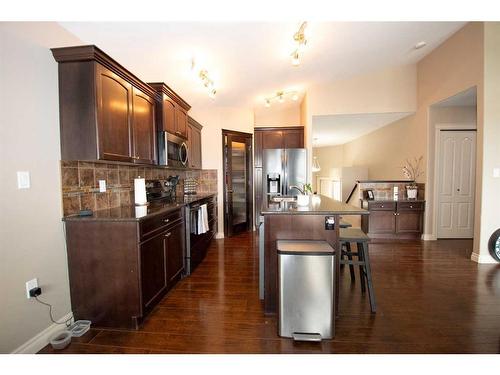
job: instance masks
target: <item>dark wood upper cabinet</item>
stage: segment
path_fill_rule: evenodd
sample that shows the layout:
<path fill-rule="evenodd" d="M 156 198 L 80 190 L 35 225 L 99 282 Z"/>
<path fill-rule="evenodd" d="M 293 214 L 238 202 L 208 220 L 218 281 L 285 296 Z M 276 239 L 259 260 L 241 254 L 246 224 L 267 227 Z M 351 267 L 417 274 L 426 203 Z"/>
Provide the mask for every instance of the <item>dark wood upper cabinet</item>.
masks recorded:
<path fill-rule="evenodd" d="M 133 157 L 135 162 L 149 164 L 156 164 L 156 140 L 155 117 L 155 100 L 134 87 L 133 92 Z"/>
<path fill-rule="evenodd" d="M 281 131 L 271 130 L 269 131 L 265 131 L 263 135 L 262 144 L 262 148 L 265 149 L 269 149 L 284 148 L 283 136 L 283 132 Z"/>
<path fill-rule="evenodd" d="M 99 141 L 98 150 L 98 159 L 125 161 L 131 161 L 132 154 L 131 149 L 132 103 L 131 104 L 132 92 L 132 85 L 101 65 L 97 65 L 97 78 L 96 82 L 97 108 Z"/>
<path fill-rule="evenodd" d="M 283 132 L 283 136 L 284 148 L 303 148 L 304 146 L 304 134 L 303 130 L 289 130 Z"/>
<path fill-rule="evenodd" d="M 189 149 L 189 166 L 193 168 L 202 169 L 202 162 L 201 139 L 201 135 L 202 125 L 192 118 L 188 116 L 188 122 L 187 129 Z"/>
<path fill-rule="evenodd" d="M 179 137 L 188 138 L 187 132 L 188 118 L 187 112 L 192 107 L 186 102 L 169 87 L 163 82 L 148 83 L 158 94 L 160 98 L 157 102 L 157 107 L 156 105 L 158 128 L 159 130 L 166 131 Z"/>
<path fill-rule="evenodd" d="M 52 49 L 53 56 L 58 63 L 61 140 L 61 160 L 108 160 L 152 164 L 156 163 L 156 129 L 154 107 L 156 91 L 95 46 L 83 46 L 56 48 Z"/>

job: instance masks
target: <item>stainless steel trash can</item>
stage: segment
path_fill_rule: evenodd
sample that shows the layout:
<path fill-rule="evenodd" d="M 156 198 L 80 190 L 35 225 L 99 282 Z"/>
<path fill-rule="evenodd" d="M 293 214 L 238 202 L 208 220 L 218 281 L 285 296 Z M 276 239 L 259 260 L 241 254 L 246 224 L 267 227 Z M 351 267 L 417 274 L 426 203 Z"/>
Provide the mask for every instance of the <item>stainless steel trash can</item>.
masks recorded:
<path fill-rule="evenodd" d="M 334 250 L 326 241 L 301 241 L 279 240 L 277 244 L 278 259 L 279 323 L 279 336 L 292 338 L 296 340 L 319 341 L 323 339 L 330 339 L 334 337 L 334 307 L 335 301 L 334 272 Z"/>

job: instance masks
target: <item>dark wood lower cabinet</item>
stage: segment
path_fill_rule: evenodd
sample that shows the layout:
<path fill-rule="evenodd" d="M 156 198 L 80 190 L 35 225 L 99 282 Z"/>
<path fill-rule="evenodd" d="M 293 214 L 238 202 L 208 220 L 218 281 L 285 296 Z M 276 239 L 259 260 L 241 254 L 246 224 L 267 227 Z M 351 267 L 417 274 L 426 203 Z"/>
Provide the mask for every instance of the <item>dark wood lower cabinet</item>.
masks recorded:
<path fill-rule="evenodd" d="M 362 217 L 361 223 L 363 231 L 373 238 L 397 238 L 402 239 L 407 238 L 411 239 L 416 238 L 420 238 L 423 232 L 423 225 L 425 201 L 362 201 L 362 207 L 370 211 L 370 215 Z"/>
<path fill-rule="evenodd" d="M 80 219 L 66 219 L 66 229 L 68 262 L 72 308 L 75 319 L 91 320 L 94 326 L 137 329 L 145 317 L 167 292 L 181 277 L 184 266 L 185 240 L 184 207 L 138 221 L 132 219 L 128 220 Z"/>

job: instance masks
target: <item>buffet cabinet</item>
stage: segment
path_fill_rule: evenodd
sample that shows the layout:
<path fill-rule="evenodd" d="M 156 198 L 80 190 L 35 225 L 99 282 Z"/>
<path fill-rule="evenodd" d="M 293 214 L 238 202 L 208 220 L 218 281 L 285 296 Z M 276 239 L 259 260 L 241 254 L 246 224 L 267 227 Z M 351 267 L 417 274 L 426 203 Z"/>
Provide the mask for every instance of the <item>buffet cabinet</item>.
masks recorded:
<path fill-rule="evenodd" d="M 91 320 L 92 324 L 101 327 L 137 329 L 147 315 L 163 297 L 180 279 L 184 270 L 185 242 L 185 224 L 183 206 L 175 210 L 146 217 L 140 220 L 112 220 L 75 218 L 66 220 L 66 230 L 69 276 L 72 307 L 75 320 Z"/>
<path fill-rule="evenodd" d="M 155 113 L 156 93 L 151 87 L 144 83 L 97 47 L 92 45 L 84 46 L 57 48 L 52 49 L 53 55 L 58 64 L 61 141 L 61 160 L 106 160 L 128 162 L 143 164 L 156 164 L 157 157 L 156 144 L 156 126 Z"/>
<path fill-rule="evenodd" d="M 423 232 L 423 225 L 425 201 L 413 201 L 409 200 L 403 201 L 375 201 L 361 200 L 361 207 L 370 211 L 370 215 L 362 216 L 361 221 L 362 230 L 372 238 L 394 238 L 409 239 L 420 238 Z"/>

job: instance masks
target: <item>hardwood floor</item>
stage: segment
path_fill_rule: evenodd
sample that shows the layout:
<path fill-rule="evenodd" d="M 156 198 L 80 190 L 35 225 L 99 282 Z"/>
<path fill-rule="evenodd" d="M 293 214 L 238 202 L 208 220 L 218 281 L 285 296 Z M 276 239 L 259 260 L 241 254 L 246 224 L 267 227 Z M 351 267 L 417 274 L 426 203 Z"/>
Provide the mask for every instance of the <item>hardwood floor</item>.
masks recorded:
<path fill-rule="evenodd" d="M 470 261 L 472 240 L 412 241 L 378 241 L 370 244 L 373 277 L 378 307 L 376 315 L 371 314 L 367 295 L 361 294 L 359 284 L 350 284 L 348 267 L 341 274 L 340 314 L 337 323 L 335 339 L 318 343 L 295 343 L 291 340 L 278 338 L 276 318 L 263 315 L 263 307 L 258 298 L 258 256 L 257 239 L 251 232 L 235 237 L 214 241 L 205 260 L 190 277 L 183 280 L 171 291 L 151 314 L 139 331 L 92 329 L 80 339 L 74 339 L 69 347 L 56 353 L 474 353 L 500 353 L 500 265 L 479 265 Z M 48 345 L 40 353 L 54 353 Z"/>

